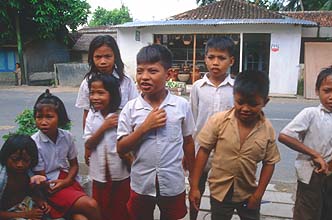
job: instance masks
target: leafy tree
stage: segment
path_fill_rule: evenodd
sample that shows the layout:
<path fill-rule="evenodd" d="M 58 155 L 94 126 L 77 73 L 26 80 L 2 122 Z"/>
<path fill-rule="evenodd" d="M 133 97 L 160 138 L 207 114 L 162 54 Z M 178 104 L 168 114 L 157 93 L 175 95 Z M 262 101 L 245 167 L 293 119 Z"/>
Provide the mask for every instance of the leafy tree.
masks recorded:
<path fill-rule="evenodd" d="M 94 12 L 92 18 L 93 19 L 89 22 L 89 26 L 111 25 L 124 24 L 122 23 L 133 21 L 133 20 L 130 16 L 129 10 L 127 6 L 122 5 L 120 9 L 114 9 L 109 11 L 99 6 L 98 7 Z"/>
<path fill-rule="evenodd" d="M 59 34 L 67 33 L 67 27 L 75 31 L 77 27 L 86 23 L 89 12 L 90 6 L 85 0 L 4 0 L 0 0 L 0 45 L 10 40 L 15 39 L 17 43 L 19 59 L 21 66 L 21 71 L 25 74 L 22 49 L 22 41 L 24 42 L 32 38 L 32 36 L 37 36 L 41 39 L 50 39 L 54 38 Z M 26 76 L 23 73 L 22 77 L 22 83 L 26 84 Z"/>

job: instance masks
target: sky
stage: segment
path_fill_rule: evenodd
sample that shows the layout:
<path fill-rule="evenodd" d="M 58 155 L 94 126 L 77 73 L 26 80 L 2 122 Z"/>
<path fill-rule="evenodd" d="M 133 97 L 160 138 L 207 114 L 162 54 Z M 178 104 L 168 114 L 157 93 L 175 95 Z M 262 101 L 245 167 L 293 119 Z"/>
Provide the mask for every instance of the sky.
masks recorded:
<path fill-rule="evenodd" d="M 133 20 L 145 21 L 160 20 L 195 8 L 197 7 L 196 0 L 87 0 L 91 7 L 90 12 L 93 13 L 98 6 L 102 7 L 108 10 L 112 10 L 116 8 L 120 8 L 122 3 L 128 7 L 130 13 Z"/>

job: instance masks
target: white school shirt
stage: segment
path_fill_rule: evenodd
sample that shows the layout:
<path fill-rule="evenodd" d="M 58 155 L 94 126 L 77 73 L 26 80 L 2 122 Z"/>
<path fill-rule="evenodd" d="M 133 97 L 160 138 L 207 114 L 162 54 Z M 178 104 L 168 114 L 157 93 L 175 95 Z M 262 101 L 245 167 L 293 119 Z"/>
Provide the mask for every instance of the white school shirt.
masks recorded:
<path fill-rule="evenodd" d="M 70 167 L 68 161 L 77 158 L 78 154 L 74 141 L 74 137 L 69 131 L 58 129 L 58 136 L 55 144 L 52 140 L 51 140 L 44 134 L 40 130 L 31 136 L 36 143 L 38 150 L 38 162 L 37 166 L 32 170 L 36 171 L 40 171 L 44 170 L 48 179 L 53 180 L 57 180 L 61 169 L 62 170 L 68 172 Z"/>
<path fill-rule="evenodd" d="M 318 107 L 309 107 L 302 110 L 280 133 L 282 133 L 297 139 L 307 146 L 313 149 L 319 153 L 327 162 L 331 161 L 332 157 L 332 113 L 325 108 L 321 103 Z M 302 153 L 298 153 L 295 163 L 296 172 L 298 180 L 304 183 L 309 184 L 313 170 L 316 169 L 310 156 Z"/>
<path fill-rule="evenodd" d="M 120 109 L 122 109 L 127 102 L 132 99 L 136 98 L 138 95 L 137 89 L 135 84 L 131 77 L 125 75 L 123 79 L 120 84 L 121 100 Z M 79 89 L 77 97 L 75 106 L 79 108 L 83 108 L 85 110 L 90 110 L 89 91 L 88 84 L 88 80 L 85 78 L 82 82 Z M 119 77 L 118 73 L 114 70 L 112 74 L 114 76 L 118 79 Z"/>
<path fill-rule="evenodd" d="M 116 127 L 113 128 L 109 129 L 104 133 L 103 137 L 97 146 L 92 152 L 90 159 L 89 168 L 89 176 L 93 179 L 99 182 L 106 182 L 106 160 L 112 181 L 118 181 L 123 180 L 129 177 L 129 173 L 125 164 L 119 156 L 116 149 L 116 141 L 117 136 L 116 131 Z M 86 141 L 101 127 L 105 120 L 103 116 L 100 111 L 94 112 L 90 109 L 86 119 L 86 123 L 83 137 Z M 106 118 L 110 117 L 115 113 L 109 113 Z"/>
<path fill-rule="evenodd" d="M 161 196 L 176 196 L 185 191 L 185 180 L 184 171 L 182 165 L 182 159 L 184 155 L 183 150 L 183 137 L 192 135 L 194 127 L 194 122 L 191 110 L 188 101 L 181 97 L 173 95 L 168 91 L 168 94 L 160 106 L 160 109 L 165 109 L 167 116 L 166 126 L 152 130 L 142 137 L 139 145 L 134 152 L 135 160 L 132 166 L 131 173 L 131 189 L 137 193 L 143 195 L 156 196 L 156 176 L 158 177 L 159 187 Z M 128 102 L 120 114 L 117 135 L 118 141 L 122 137 L 130 134 L 142 124 L 153 108 L 140 96 L 135 99 Z"/>
<path fill-rule="evenodd" d="M 194 140 L 206 122 L 209 117 L 215 113 L 231 109 L 234 105 L 233 92 L 234 79 L 231 78 L 229 73 L 227 76 L 217 87 L 209 80 L 207 72 L 203 78 L 196 81 L 193 85 L 190 94 L 190 103 L 195 123 Z M 195 152 L 197 153 L 199 149 L 199 144 L 195 139 Z"/>

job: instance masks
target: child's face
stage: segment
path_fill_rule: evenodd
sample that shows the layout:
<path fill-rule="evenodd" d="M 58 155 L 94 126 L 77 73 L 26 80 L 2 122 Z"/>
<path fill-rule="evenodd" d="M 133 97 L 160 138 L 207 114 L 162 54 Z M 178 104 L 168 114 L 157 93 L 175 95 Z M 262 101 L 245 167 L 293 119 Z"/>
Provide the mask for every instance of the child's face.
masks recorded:
<path fill-rule="evenodd" d="M 30 166 L 31 162 L 31 158 L 25 150 L 21 151 L 17 151 L 9 156 L 8 160 L 7 161 L 7 169 L 13 172 L 18 173 L 25 173 Z"/>
<path fill-rule="evenodd" d="M 245 124 L 251 124 L 257 122 L 258 119 L 263 107 L 265 106 L 268 101 L 268 99 L 264 99 L 264 98 L 258 95 L 257 95 L 250 97 L 244 96 L 240 93 L 236 93 L 234 94 L 234 98 L 235 116 L 236 116 L 238 120 Z"/>
<path fill-rule="evenodd" d="M 100 81 L 94 81 L 93 83 L 92 81 L 90 92 L 89 94 L 90 102 L 95 110 L 98 111 L 100 111 L 107 114 L 110 104 L 110 98 L 111 100 L 110 93 L 106 90 L 105 89 L 103 83 Z"/>
<path fill-rule="evenodd" d="M 58 126 L 58 115 L 56 111 L 53 106 L 46 106 L 48 105 L 44 106 L 36 113 L 36 117 L 35 119 L 37 128 L 42 132 L 49 137 L 56 137 Z"/>
<path fill-rule="evenodd" d="M 169 77 L 169 70 L 167 70 L 158 62 L 154 63 L 148 63 L 138 64 L 137 67 L 137 71 L 136 78 L 138 85 L 140 89 L 144 94 L 153 95 L 157 94 L 161 92 L 165 91 L 165 84 L 167 80 Z"/>
<path fill-rule="evenodd" d="M 93 61 L 96 67 L 100 72 L 105 73 L 111 74 L 113 71 L 113 70 L 115 63 L 115 57 L 114 53 L 112 49 L 106 45 L 103 45 L 95 50 L 93 56 Z"/>
<path fill-rule="evenodd" d="M 213 48 L 210 48 L 205 56 L 205 63 L 211 77 L 217 78 L 221 78 L 226 76 L 226 73 L 228 69 L 234 62 L 234 57 L 229 55 L 231 54 L 226 50 L 221 50 Z"/>
<path fill-rule="evenodd" d="M 316 91 L 316 92 L 319 97 L 320 101 L 324 107 L 330 111 L 332 111 L 332 76 L 330 75 L 323 80 L 321 85 L 318 91 Z"/>

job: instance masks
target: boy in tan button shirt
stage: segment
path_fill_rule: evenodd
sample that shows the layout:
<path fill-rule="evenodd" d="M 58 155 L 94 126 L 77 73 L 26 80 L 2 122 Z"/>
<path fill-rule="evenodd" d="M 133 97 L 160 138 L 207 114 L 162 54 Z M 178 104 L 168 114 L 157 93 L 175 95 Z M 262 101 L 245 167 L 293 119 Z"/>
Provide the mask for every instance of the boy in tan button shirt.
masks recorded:
<path fill-rule="evenodd" d="M 202 129 L 198 136 L 198 140 L 200 147 L 196 159 L 192 179 L 192 187 L 189 194 L 191 205 L 198 209 L 201 195 L 198 188 L 199 180 L 211 151 L 215 150 L 214 156 L 212 162 L 212 167 L 208 178 L 211 195 L 210 201 L 211 205 L 212 219 L 225 220 L 231 220 L 235 208 L 241 219 L 260 219 L 260 205 L 262 197 L 271 178 L 274 170 L 274 166 L 280 159 L 280 155 L 276 143 L 275 136 L 275 132 L 270 122 L 264 116 L 262 109 L 269 100 L 268 96 L 269 90 L 269 80 L 267 74 L 257 71 L 248 71 L 239 74 L 235 80 L 233 92 L 234 94 L 234 107 L 230 110 L 213 114 Z M 255 175 L 259 161 L 263 163 L 259 180 L 257 186 Z"/>

